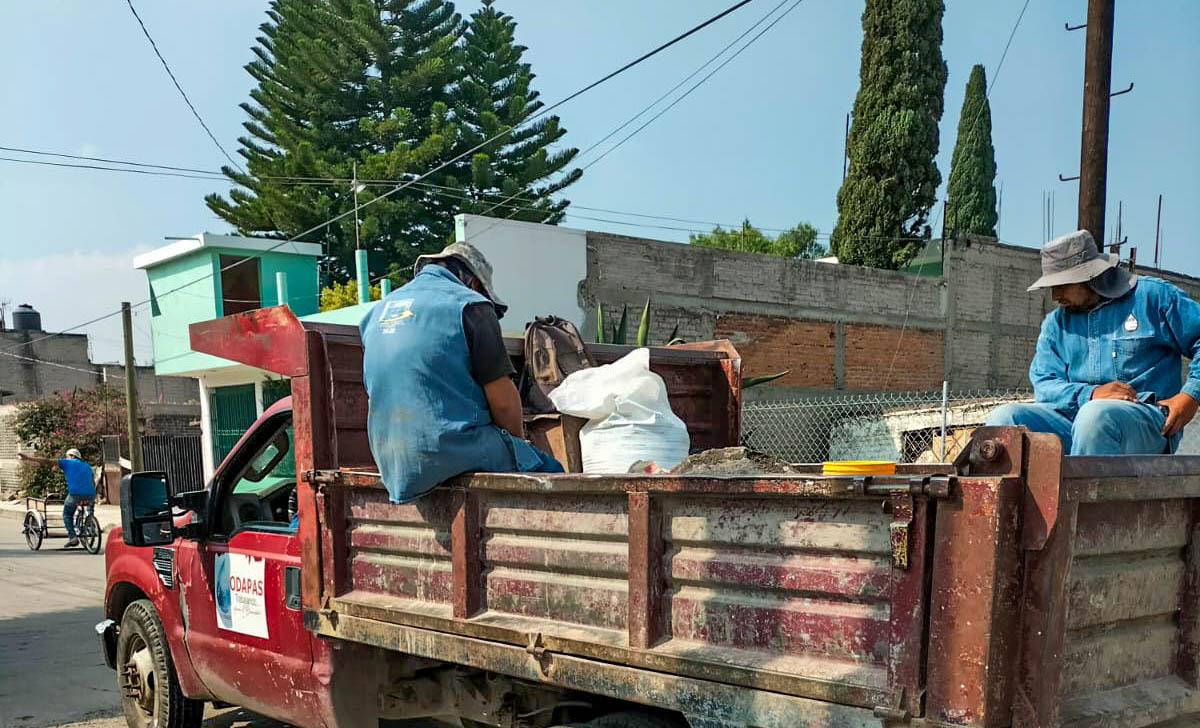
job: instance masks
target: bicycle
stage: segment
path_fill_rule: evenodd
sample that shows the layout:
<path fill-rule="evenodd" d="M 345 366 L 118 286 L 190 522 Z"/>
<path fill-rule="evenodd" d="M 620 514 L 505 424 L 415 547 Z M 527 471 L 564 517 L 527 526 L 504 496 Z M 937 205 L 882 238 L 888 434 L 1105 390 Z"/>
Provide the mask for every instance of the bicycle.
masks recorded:
<path fill-rule="evenodd" d="M 56 497 L 41 498 L 29 496 L 26 500 L 26 511 L 23 521 L 23 534 L 30 550 L 36 551 L 41 548 L 44 539 L 66 537 L 66 530 L 62 515 L 63 500 Z M 81 546 L 92 555 L 100 552 L 103 532 L 94 514 L 95 499 L 78 500 L 73 521 L 76 535 Z M 62 533 L 50 533 L 52 528 L 62 528 Z"/>

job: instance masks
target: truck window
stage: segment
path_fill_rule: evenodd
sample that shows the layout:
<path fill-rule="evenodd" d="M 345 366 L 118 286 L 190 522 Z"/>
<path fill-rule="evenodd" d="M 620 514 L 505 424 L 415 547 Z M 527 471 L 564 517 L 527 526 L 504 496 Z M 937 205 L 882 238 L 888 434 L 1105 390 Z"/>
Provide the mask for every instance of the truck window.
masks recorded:
<path fill-rule="evenodd" d="M 296 476 L 293 429 L 290 416 L 279 423 L 278 428 L 236 473 L 232 479 L 232 484 L 220 505 L 219 520 L 216 532 L 228 536 L 240 530 L 254 529 L 276 531 L 289 528 L 288 499 L 295 488 Z"/>

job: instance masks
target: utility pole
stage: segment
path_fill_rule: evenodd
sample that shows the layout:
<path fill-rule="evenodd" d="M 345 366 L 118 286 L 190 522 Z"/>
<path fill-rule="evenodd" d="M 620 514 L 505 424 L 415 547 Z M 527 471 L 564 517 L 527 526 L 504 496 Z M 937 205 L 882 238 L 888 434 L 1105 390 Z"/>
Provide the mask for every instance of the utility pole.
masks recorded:
<path fill-rule="evenodd" d="M 1099 246 L 1104 239 L 1106 187 L 1114 14 L 1114 0 L 1089 0 L 1087 15 L 1080 172 L 1078 210 L 1078 229 L 1089 230 Z"/>
<path fill-rule="evenodd" d="M 131 468 L 133 472 L 141 472 L 144 468 L 138 420 L 138 399 L 136 381 L 136 369 L 134 356 L 131 306 L 129 302 L 123 302 L 121 306 L 124 340 L 124 358 L 126 389 L 127 423 Z"/>

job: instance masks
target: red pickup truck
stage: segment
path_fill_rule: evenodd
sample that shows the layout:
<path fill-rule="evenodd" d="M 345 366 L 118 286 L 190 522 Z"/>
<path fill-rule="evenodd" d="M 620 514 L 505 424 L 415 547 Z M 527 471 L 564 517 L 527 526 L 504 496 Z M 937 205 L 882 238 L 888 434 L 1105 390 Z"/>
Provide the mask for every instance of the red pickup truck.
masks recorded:
<path fill-rule="evenodd" d="M 172 495 L 163 474 L 134 474 L 122 487 L 122 526 L 108 537 L 106 621 L 97 626 L 107 663 L 116 668 L 129 726 L 196 727 L 205 700 L 235 704 L 301 727 L 373 727 L 380 720 L 444 715 L 471 727 L 690 726 L 694 728 L 1105 726 L 1179 726 L 1200 710 L 1200 459 L 1180 457 L 1063 458 L 1056 439 L 1009 428 L 984 428 L 955 464 L 899 466 L 894 477 L 822 476 L 818 468 L 779 476 L 475 474 L 454 480 L 412 505 L 389 505 L 367 446 L 359 337 L 355 328 L 303 323 L 279 307 L 193 325 L 192 348 L 291 378 L 292 394 L 265 413 L 224 461 L 205 491 Z M 652 351 L 652 359 L 698 449 L 737 444 L 740 434 L 740 361 L 728 343 Z M 571 462 L 569 427 L 536 430 Z M 601 361 L 624 353 L 617 347 L 597 347 Z"/>

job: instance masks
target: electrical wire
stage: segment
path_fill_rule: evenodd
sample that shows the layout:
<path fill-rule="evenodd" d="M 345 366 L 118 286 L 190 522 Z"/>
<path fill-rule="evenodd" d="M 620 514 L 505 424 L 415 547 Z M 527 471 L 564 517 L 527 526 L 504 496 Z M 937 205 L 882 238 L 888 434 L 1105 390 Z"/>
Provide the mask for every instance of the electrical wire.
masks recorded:
<path fill-rule="evenodd" d="M 801 4 L 802 0 L 796 0 L 786 10 L 732 55 L 711 71 L 685 92 L 636 129 L 582 168 L 585 171 L 600 161 L 620 147 L 686 98 L 746 50 Z"/>
<path fill-rule="evenodd" d="M 169 77 L 196 119 L 214 144 L 235 168 L 241 170 L 240 166 L 219 142 L 184 90 L 167 62 L 159 50 L 157 45 L 133 4 L 132 0 L 126 0 L 129 8 L 145 36 Z"/>
<path fill-rule="evenodd" d="M 177 177 L 208 180 L 213 181 L 220 181 L 221 178 L 184 173 L 135 169 L 128 169 L 95 165 L 23 159 L 4 156 L 0 156 L 1 161 L 65 168 L 73 168 L 121 172 L 154 176 Z"/>
<path fill-rule="evenodd" d="M 15 152 L 27 154 L 99 162 L 110 164 L 118 164 L 167 170 L 197 173 L 225 177 L 220 172 L 202 169 L 130 161 L 54 152 L 12 147 L 0 146 L 0 151 Z"/>
<path fill-rule="evenodd" d="M 0 351 L 0 355 L 41 365 L 79 372 L 104 378 L 103 365 L 96 365 L 101 367 L 101 371 L 92 370 L 88 370 L 55 362 L 47 361 L 31 357 L 23 356 L 6 352 Z"/>
<path fill-rule="evenodd" d="M 796 1 L 773 21 L 733 54 L 680 96 L 616 144 L 582 167 L 580 171 L 585 171 L 603 159 L 682 101 L 747 49 L 799 5 L 803 0 Z M 728 50 L 730 44 L 682 81 L 665 95 L 668 95 Z M 733 45 L 778 10 L 780 6 L 776 6 L 734 41 Z M 498 208 L 498 203 L 482 213 L 486 215 Z M 630 119 L 617 130 L 628 125 L 634 119 Z M 594 149 L 597 145 L 593 144 L 587 151 Z M 638 118 L 648 107 L 633 118 Z M 615 131 L 600 141 L 611 137 Z M 650 106 L 661 101 L 661 97 Z"/>
<path fill-rule="evenodd" d="M 526 126 L 544 115 L 640 64 L 750 3 L 753 0 L 740 0 L 732 6 L 673 38 L 553 104 L 542 109 L 519 125 L 510 129 L 505 129 L 471 148 L 425 172 L 412 180 L 402 183 L 389 190 L 296 235 L 282 241 L 262 252 L 269 252 L 290 243 L 294 243 L 305 236 L 329 226 L 351 215 L 357 215 L 360 210 L 378 202 L 456 163 L 495 141 L 512 133 L 522 126 Z M 247 256 L 215 272 L 157 295 L 158 300 L 181 289 L 212 278 L 252 259 Z M 138 15 L 131 0 L 126 1 L 162 63 L 174 81 L 175 77 L 157 49 L 156 45 Z M 101 320 L 119 314 L 119 310 L 96 319 Z M 207 126 L 192 106 L 195 115 L 207 131 Z M 175 81 L 177 88 L 192 107 L 179 84 Z M 94 321 L 71 327 L 68 331 L 88 325 Z M 134 305 L 139 306 L 150 303 L 147 299 Z M 210 132 L 211 139 L 220 146 Z M 15 348 L 33 343 L 26 342 Z M 52 338 L 55 333 L 41 339 Z"/>

